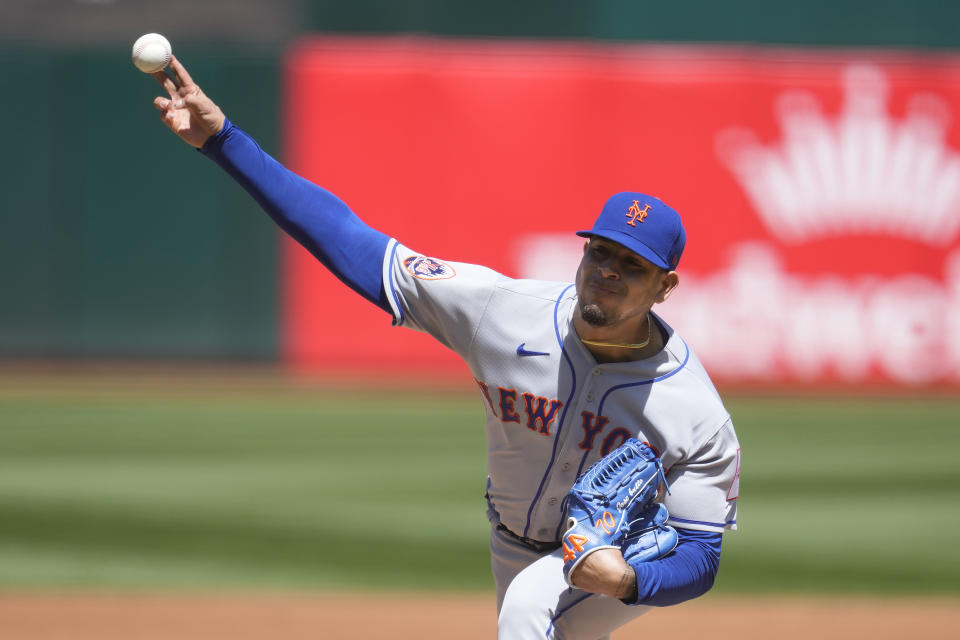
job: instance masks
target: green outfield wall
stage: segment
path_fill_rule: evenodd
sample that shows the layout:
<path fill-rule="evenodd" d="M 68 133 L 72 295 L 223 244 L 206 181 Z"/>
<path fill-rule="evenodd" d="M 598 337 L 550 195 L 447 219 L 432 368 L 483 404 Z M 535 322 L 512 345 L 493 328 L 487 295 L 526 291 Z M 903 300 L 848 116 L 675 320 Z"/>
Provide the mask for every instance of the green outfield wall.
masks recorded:
<path fill-rule="evenodd" d="M 347 3 L 334 0 L 306 2 L 309 25 L 313 30 L 376 32 L 403 31 L 461 36 L 559 37 L 654 41 L 707 42 L 743 42 L 808 45 L 939 47 L 953 48 L 960 44 L 960 35 L 954 27 L 960 19 L 960 4 L 946 0 L 919 0 L 913 3 L 896 0 L 809 0 L 803 1 L 753 0 L 697 0 L 681 2 L 653 2 L 642 0 L 537 0 L 526 2 L 492 0 L 485 2 L 451 2 L 443 0 L 358 0 Z"/>
<path fill-rule="evenodd" d="M 280 344 L 278 242 L 273 226 L 234 184 L 198 154 L 185 148 L 159 124 L 150 103 L 158 88 L 129 64 L 129 44 L 143 30 L 165 31 L 207 90 L 272 153 L 284 155 L 277 146 L 280 61 L 287 43 L 303 33 L 383 33 L 700 42 L 750 42 L 798 45 L 939 48 L 960 48 L 960 4 L 946 1 L 911 2 L 717 2 L 705 1 L 669 4 L 616 0 L 605 1 L 470 2 L 366 0 L 340 2 L 317 0 L 283 4 L 300 12 L 296 33 L 275 32 L 272 41 L 252 44 L 226 32 L 213 36 L 191 27 L 189 11 L 142 25 L 130 22 L 131 3 L 123 5 L 127 18 L 93 38 L 62 23 L 47 27 L 36 17 L 17 23 L 17 14 L 4 8 L 0 37 L 0 117 L 5 152 L 0 157 L 0 221 L 0 358 L 272 359 Z M 259 20 L 242 2 L 234 2 L 222 24 Z M 96 11 L 108 22 L 112 3 L 85 3 L 69 9 Z M 58 8 L 41 14 L 52 21 Z"/>
<path fill-rule="evenodd" d="M 6 152 L 0 156 L 0 173 L 3 177 L 0 290 L 4 293 L 0 313 L 0 354 L 10 357 L 270 358 L 275 352 L 277 242 L 272 225 L 253 203 L 207 160 L 178 140 L 163 127 L 150 103 L 161 87 L 131 66 L 127 45 L 94 50 L 4 49 L 0 55 L 0 74 L 6 87 L 1 107 Z M 274 148 L 277 86 L 274 57 L 198 49 L 186 54 L 206 89 L 230 107 L 232 118 L 254 131 L 267 149 Z"/>

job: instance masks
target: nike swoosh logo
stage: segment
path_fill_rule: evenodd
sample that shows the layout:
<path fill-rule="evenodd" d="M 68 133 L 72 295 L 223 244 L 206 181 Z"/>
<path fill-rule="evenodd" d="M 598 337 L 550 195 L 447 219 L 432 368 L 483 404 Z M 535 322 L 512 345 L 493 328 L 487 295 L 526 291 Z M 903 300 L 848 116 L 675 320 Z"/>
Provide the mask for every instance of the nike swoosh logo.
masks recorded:
<path fill-rule="evenodd" d="M 525 342 L 518 346 L 516 351 L 517 355 L 521 357 L 534 356 L 549 356 L 550 354 L 546 352 L 532 351 L 525 349 Z"/>

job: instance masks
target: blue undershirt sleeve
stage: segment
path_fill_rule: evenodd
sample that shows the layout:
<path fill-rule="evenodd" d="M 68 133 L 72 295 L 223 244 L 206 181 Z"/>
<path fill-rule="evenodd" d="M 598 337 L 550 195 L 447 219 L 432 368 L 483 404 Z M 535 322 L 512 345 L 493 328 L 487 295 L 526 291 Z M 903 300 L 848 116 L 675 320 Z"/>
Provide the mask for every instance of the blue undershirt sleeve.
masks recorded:
<path fill-rule="evenodd" d="M 390 238 L 367 225 L 356 216 L 343 201 L 328 191 L 293 173 L 263 151 L 251 137 L 227 120 L 219 133 L 207 140 L 200 151 L 219 165 L 243 187 L 281 228 L 309 251 L 329 270 L 352 289 L 387 312 L 392 313 L 383 284 L 383 258 Z"/>
<path fill-rule="evenodd" d="M 637 576 L 637 598 L 626 603 L 654 606 L 669 606 L 695 598 L 707 592 L 713 585 L 719 566 L 722 534 L 678 528 L 679 543 L 670 555 L 655 561 L 631 564 Z"/>

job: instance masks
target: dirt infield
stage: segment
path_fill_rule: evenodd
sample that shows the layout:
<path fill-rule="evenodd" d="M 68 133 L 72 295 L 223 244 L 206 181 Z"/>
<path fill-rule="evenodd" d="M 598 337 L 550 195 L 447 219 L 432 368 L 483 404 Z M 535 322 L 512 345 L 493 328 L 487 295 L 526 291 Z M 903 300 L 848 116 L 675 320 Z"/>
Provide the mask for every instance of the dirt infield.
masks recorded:
<path fill-rule="evenodd" d="M 354 640 L 389 638 L 457 638 L 461 640 L 493 639 L 496 635 L 491 597 L 401 594 L 260 596 L 246 595 L 34 595 L 0 594 L 0 636 L 14 640 L 248 640 L 349 638 Z M 729 598 L 709 597 L 671 608 L 652 611 L 613 636 L 620 639 L 649 637 L 652 624 L 658 637 L 666 634 L 673 638 L 749 639 L 886 639 L 955 637 L 960 621 L 960 599 L 876 599 L 788 597 Z"/>

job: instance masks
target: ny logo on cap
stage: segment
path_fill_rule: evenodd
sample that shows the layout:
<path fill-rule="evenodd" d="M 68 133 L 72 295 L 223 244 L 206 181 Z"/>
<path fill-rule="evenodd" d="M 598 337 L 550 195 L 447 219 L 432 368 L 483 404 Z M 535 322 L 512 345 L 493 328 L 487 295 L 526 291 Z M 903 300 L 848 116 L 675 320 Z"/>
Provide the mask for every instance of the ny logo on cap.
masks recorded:
<path fill-rule="evenodd" d="M 643 209 L 641 209 L 638 200 L 633 200 L 633 203 L 625 216 L 630 219 L 626 222 L 631 226 L 636 226 L 637 221 L 643 223 L 648 214 L 650 207 L 649 203 L 644 205 Z"/>

